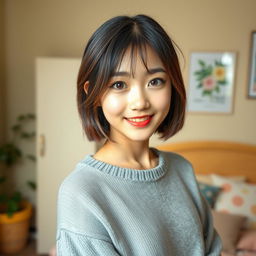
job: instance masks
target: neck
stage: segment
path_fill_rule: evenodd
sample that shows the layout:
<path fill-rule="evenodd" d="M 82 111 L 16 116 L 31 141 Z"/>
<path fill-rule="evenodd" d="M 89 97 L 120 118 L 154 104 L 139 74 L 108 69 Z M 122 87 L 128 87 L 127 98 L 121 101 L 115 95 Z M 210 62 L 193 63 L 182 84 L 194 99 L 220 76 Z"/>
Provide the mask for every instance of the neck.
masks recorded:
<path fill-rule="evenodd" d="M 127 142 L 123 143 L 110 141 L 108 140 L 98 152 L 93 156 L 97 159 L 111 164 L 116 165 L 123 167 L 138 169 L 148 169 L 152 168 L 156 166 L 158 160 L 149 147 L 149 141 L 135 141 Z"/>

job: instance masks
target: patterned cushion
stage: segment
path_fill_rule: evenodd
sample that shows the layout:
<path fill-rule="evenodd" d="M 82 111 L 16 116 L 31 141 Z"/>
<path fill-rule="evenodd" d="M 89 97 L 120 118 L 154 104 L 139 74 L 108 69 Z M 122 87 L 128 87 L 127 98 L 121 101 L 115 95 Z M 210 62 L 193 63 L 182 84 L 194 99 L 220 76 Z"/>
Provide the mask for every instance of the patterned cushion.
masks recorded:
<path fill-rule="evenodd" d="M 256 185 L 251 185 L 247 183 L 243 182 L 235 182 L 229 179 L 225 178 L 215 175 L 213 175 L 213 179 L 214 185 L 222 187 L 222 190 L 219 195 L 216 201 L 215 206 L 215 210 L 235 214 L 245 215 L 248 219 L 246 226 L 248 228 L 256 228 Z"/>
<path fill-rule="evenodd" d="M 208 202 L 211 207 L 213 208 L 217 197 L 221 189 L 220 187 L 210 185 L 202 183 L 199 182 L 199 188 L 202 194 Z"/>

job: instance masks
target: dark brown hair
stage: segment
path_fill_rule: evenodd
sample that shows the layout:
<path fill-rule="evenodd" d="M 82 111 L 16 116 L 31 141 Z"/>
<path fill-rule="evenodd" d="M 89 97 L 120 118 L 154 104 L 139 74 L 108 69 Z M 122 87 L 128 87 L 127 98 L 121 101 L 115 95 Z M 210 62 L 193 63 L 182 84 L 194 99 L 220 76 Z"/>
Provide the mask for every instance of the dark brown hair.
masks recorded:
<path fill-rule="evenodd" d="M 171 84 L 171 102 L 170 109 L 167 115 L 156 131 L 159 133 L 161 138 L 168 139 L 176 133 L 183 127 L 185 115 L 186 95 L 178 58 L 175 49 L 175 44 L 160 25 L 150 17 L 145 15 L 138 15 L 133 17 L 123 16 L 117 16 L 107 21 L 97 29 L 88 42 L 84 51 L 77 82 L 77 99 L 78 109 L 84 131 L 89 140 L 93 140 L 98 141 L 109 136 L 110 126 L 103 113 L 102 109 L 99 105 L 100 99 L 106 89 L 106 86 L 120 64 L 125 53 L 128 47 L 131 47 L 131 63 L 133 63 L 134 53 L 137 49 L 147 69 L 146 56 L 146 46 L 150 46 L 154 50 L 161 60 L 170 78 Z M 84 90 L 84 83 L 89 80 L 89 88 L 86 94 Z"/>

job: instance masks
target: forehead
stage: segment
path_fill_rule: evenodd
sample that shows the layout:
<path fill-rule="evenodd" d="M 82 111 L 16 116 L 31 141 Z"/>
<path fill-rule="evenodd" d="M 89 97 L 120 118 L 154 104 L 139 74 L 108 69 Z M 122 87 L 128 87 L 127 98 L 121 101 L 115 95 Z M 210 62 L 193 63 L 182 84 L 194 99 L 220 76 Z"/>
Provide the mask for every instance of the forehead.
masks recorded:
<path fill-rule="evenodd" d="M 129 46 L 120 59 L 119 65 L 117 67 L 116 71 L 131 71 L 133 74 L 137 68 L 142 68 L 142 67 L 147 69 L 158 68 L 164 68 L 164 66 L 161 60 L 155 50 L 153 50 L 151 46 L 146 45 L 145 47 L 140 47 L 136 46 L 132 47 L 133 46 Z"/>

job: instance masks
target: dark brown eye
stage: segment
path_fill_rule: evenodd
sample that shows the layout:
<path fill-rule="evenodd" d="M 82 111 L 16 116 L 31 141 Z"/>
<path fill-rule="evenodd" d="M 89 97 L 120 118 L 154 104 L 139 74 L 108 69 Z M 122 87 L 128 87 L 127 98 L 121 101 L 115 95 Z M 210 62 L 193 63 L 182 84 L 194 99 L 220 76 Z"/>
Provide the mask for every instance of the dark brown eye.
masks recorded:
<path fill-rule="evenodd" d="M 114 83 L 109 87 L 117 90 L 121 90 L 126 88 L 127 87 L 125 83 L 121 81 L 119 81 Z"/>
<path fill-rule="evenodd" d="M 161 78 L 156 78 L 154 79 L 149 82 L 149 86 L 150 86 L 154 87 L 159 86 L 165 83 L 165 81 Z"/>

